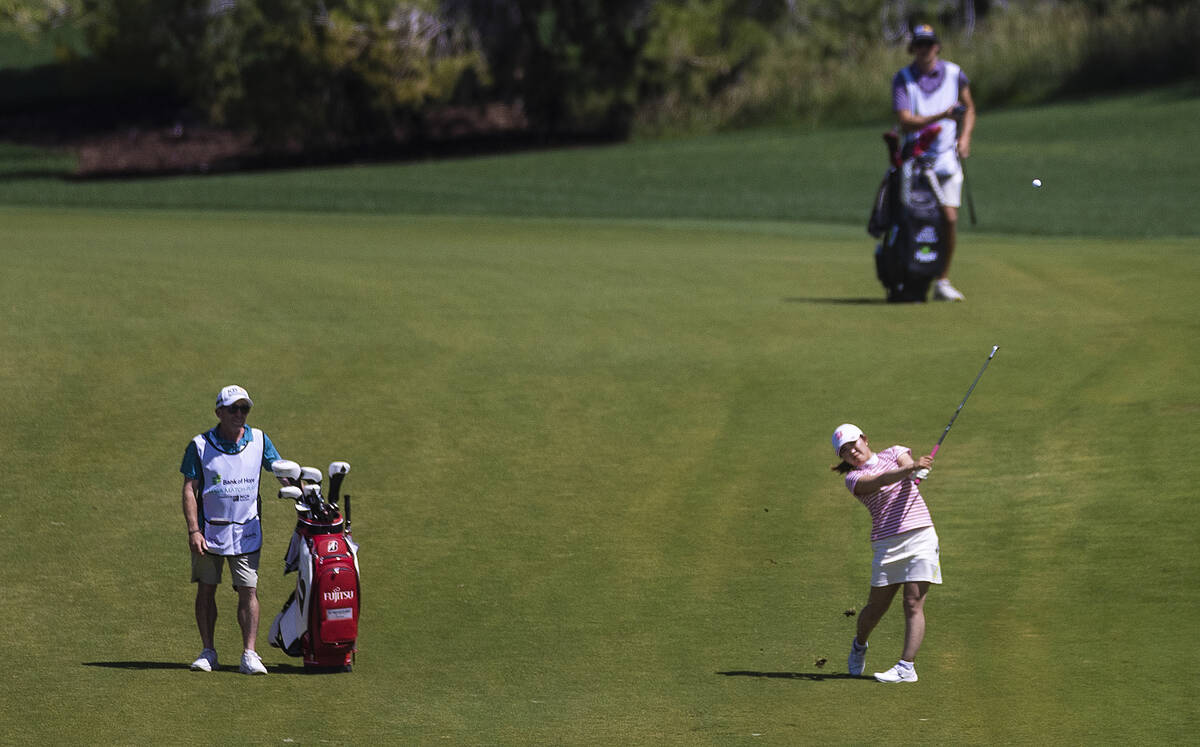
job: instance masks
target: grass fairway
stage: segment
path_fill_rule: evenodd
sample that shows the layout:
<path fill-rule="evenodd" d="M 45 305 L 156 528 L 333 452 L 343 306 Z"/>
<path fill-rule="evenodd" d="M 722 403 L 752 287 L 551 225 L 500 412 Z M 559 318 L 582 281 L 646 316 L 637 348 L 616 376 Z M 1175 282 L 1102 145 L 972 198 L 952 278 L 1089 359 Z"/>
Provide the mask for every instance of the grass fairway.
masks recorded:
<path fill-rule="evenodd" d="M 222 174 L 205 177 L 91 181 L 66 180 L 71 158 L 0 145 L 0 205 L 339 213 L 409 214 L 703 221 L 806 221 L 863 226 L 887 161 L 880 135 L 889 123 L 837 129 L 763 129 L 710 137 L 452 159 L 277 172 Z M 979 225 L 970 231 L 1006 234 L 1147 237 L 1200 236 L 1200 212 L 1195 209 L 1200 150 L 1189 146 L 1200 139 L 1200 87 L 1190 84 L 1114 98 L 1067 102 L 1036 109 L 982 113 L 969 162 L 969 185 L 978 207 Z M 1031 188 L 1032 178 L 1045 180 L 1043 189 Z"/>
<path fill-rule="evenodd" d="M 706 223 L 5 208 L 0 383 L 8 398 L 0 445 L 6 467 L 2 546 L 7 694 L 0 727 L 11 742 L 598 744 L 857 743 L 1177 743 L 1195 739 L 1198 655 L 1189 640 L 1200 563 L 1193 549 L 1199 517 L 1186 456 L 1197 451 L 1200 256 L 1195 239 L 1126 240 L 973 236 L 956 263 L 955 281 L 972 295 L 966 305 L 883 306 L 861 227 L 772 223 Z M 267 497 L 260 644 L 270 677 L 237 676 L 233 593 L 221 589 L 217 644 L 226 670 L 208 676 L 185 671 L 196 650 L 177 468 L 188 437 L 212 424 L 211 399 L 225 382 L 245 384 L 257 402 L 250 422 L 268 431 L 286 457 L 318 465 L 348 459 L 365 593 L 358 665 L 352 675 L 309 677 L 265 642 L 265 630 L 292 583 L 280 573 L 292 511 Z M 941 533 L 946 585 L 931 592 L 919 685 L 893 688 L 841 676 L 854 621 L 842 614 L 865 600 L 868 517 L 829 471 L 831 427 L 850 418 L 881 444 L 930 448 L 993 344 L 1002 348 L 958 421 L 924 490 Z M 895 609 L 873 637 L 869 671 L 889 667 L 899 648 L 903 616 Z"/>

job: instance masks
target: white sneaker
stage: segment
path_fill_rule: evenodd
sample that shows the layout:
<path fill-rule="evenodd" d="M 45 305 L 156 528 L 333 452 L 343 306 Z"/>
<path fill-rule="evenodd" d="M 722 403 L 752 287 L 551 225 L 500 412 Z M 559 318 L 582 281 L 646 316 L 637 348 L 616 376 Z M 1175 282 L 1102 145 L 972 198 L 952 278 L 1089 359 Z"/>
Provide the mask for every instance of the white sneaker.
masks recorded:
<path fill-rule="evenodd" d="M 249 650 L 243 652 L 239 669 L 241 673 L 245 674 L 264 675 L 268 673 L 259 656 L 255 651 Z"/>
<path fill-rule="evenodd" d="M 917 682 L 918 677 L 914 667 L 903 667 L 898 664 L 885 672 L 877 673 L 873 675 L 878 682 L 886 683 Z"/>
<path fill-rule="evenodd" d="M 960 302 L 966 300 L 962 293 L 952 286 L 948 279 L 939 279 L 936 282 L 933 294 L 935 300 Z"/>
<path fill-rule="evenodd" d="M 216 651 L 212 649 L 206 648 L 201 653 L 199 657 L 190 665 L 190 669 L 194 671 L 199 671 L 210 672 L 219 668 Z"/>
<path fill-rule="evenodd" d="M 852 640 L 851 650 L 848 659 L 848 671 L 850 675 L 857 676 L 862 675 L 865 669 L 865 658 L 867 651 L 868 645 L 864 645 L 860 650 L 857 646 L 856 638 Z"/>

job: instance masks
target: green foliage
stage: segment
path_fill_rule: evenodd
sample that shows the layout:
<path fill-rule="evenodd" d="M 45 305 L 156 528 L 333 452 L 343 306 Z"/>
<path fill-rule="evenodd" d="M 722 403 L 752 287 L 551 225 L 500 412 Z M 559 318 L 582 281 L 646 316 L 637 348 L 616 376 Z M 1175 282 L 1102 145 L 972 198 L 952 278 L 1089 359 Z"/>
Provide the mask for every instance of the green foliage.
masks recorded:
<path fill-rule="evenodd" d="M 466 69 L 483 75 L 480 58 L 466 34 L 431 14 L 432 3 L 401 5 L 385 0 L 344 0 L 319 4 L 310 0 L 246 0 L 216 8 L 207 0 L 181 0 L 169 9 L 152 0 L 88 0 L 90 44 L 98 56 L 126 67 L 146 66 L 163 74 L 214 122 L 249 129 L 265 142 L 342 143 L 391 137 L 398 126 L 415 119 L 427 104 L 448 100 Z"/>
<path fill-rule="evenodd" d="M 0 0 L 0 30 L 8 30 L 17 31 L 32 36 L 36 36 L 62 19 L 77 11 L 79 0 Z"/>
<path fill-rule="evenodd" d="M 944 54 L 967 69 L 978 103 L 988 108 L 1043 102 L 1060 95 L 1161 82 L 1200 73 L 1200 3 L 1195 0 L 1077 0 L 1049 3 L 1014 0 L 1000 7 L 977 2 L 981 14 L 969 36 L 962 29 L 962 6 L 937 0 L 911 0 L 900 7 L 894 0 L 565 0 L 240 0 L 236 2 L 131 0 L 0 0 L 0 27 L 45 34 L 67 25 L 84 33 L 86 45 L 58 45 L 63 58 L 86 46 L 115 78 L 173 93 L 214 122 L 251 130 L 270 143 L 339 144 L 421 134 L 421 122 L 430 107 L 446 103 L 507 101 L 523 112 L 534 131 L 643 135 L 718 131 L 770 123 L 844 123 L 890 119 L 888 80 L 909 58 L 898 35 L 913 21 L 935 20 L 944 40 Z"/>
<path fill-rule="evenodd" d="M 879 32 L 881 1 L 867 0 L 842 4 L 792 4 L 787 13 L 754 17 L 744 13 L 735 0 L 684 0 L 656 5 L 656 21 L 643 61 L 646 94 L 638 110 L 636 131 L 645 137 L 675 132 L 710 132 L 771 123 L 863 122 L 890 119 L 889 83 L 896 70 L 911 61 L 902 43 L 888 43 Z M 1127 3 L 1098 10 L 1083 3 L 1017 5 L 992 10 L 968 38 L 942 26 L 943 56 L 964 65 L 978 103 L 990 108 L 1048 101 L 1062 94 L 1109 90 L 1128 84 L 1152 85 L 1200 74 L 1200 3 Z"/>
<path fill-rule="evenodd" d="M 527 0 L 468 0 L 447 5 L 462 6 L 464 15 L 481 39 L 495 84 L 491 92 L 504 99 L 520 103 L 534 128 L 545 132 L 578 131 L 624 134 L 638 101 L 636 82 L 637 64 L 648 31 L 647 18 L 651 0 Z"/>
<path fill-rule="evenodd" d="M 1094 93 L 1131 85 L 1157 85 L 1163 82 L 1200 74 L 1200 58 L 1194 52 L 1200 44 L 1200 6 L 1194 5 L 1174 10 L 1152 9 L 1136 12 L 1112 12 L 1098 16 L 1081 7 L 1037 7 L 1022 13 L 994 14 L 985 32 L 953 50 L 954 58 L 970 73 L 977 103 L 991 107 L 1035 104 L 1067 95 Z"/>
<path fill-rule="evenodd" d="M 643 102 L 639 119 L 643 129 L 662 123 L 667 127 L 690 126 L 710 116 L 720 117 L 721 102 L 746 74 L 746 68 L 763 56 L 776 40 L 760 19 L 745 12 L 746 3 L 739 0 L 717 0 L 713 2 L 683 0 L 679 2 L 661 2 L 655 5 L 652 28 L 643 53 L 640 74 Z"/>

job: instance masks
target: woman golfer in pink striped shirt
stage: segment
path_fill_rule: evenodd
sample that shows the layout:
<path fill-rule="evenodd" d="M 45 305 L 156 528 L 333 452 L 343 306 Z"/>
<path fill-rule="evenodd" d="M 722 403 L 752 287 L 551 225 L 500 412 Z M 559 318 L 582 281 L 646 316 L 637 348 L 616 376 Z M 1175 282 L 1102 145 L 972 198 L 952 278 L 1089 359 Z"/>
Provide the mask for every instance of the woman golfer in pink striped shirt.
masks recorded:
<path fill-rule="evenodd" d="M 833 448 L 842 461 L 832 469 L 845 475 L 845 485 L 870 512 L 872 519 L 871 539 L 874 555 L 868 602 L 858 616 L 857 631 L 848 659 L 848 672 L 860 676 L 864 670 L 869 636 L 891 604 L 896 594 L 902 590 L 906 623 L 904 645 L 900 660 L 890 670 L 874 674 L 876 680 L 887 683 L 914 682 L 918 680 L 914 662 L 925 633 L 924 601 L 930 585 L 942 583 L 938 539 L 927 507 L 917 487 L 917 471 L 932 468 L 932 456 L 923 456 L 914 461 L 910 449 L 898 445 L 873 453 L 866 437 L 858 427 L 848 423 L 837 427 L 832 438 Z"/>

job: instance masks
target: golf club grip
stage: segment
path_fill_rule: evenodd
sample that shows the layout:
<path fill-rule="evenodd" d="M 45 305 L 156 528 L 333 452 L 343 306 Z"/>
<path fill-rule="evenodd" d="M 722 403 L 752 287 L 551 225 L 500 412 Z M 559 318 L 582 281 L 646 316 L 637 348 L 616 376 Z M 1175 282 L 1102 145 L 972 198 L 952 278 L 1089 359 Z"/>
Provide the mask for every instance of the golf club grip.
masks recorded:
<path fill-rule="evenodd" d="M 932 449 L 929 456 L 931 457 L 935 457 L 941 445 L 939 441 Z M 917 478 L 913 480 L 914 485 L 918 485 L 921 483 L 921 479 Z"/>

